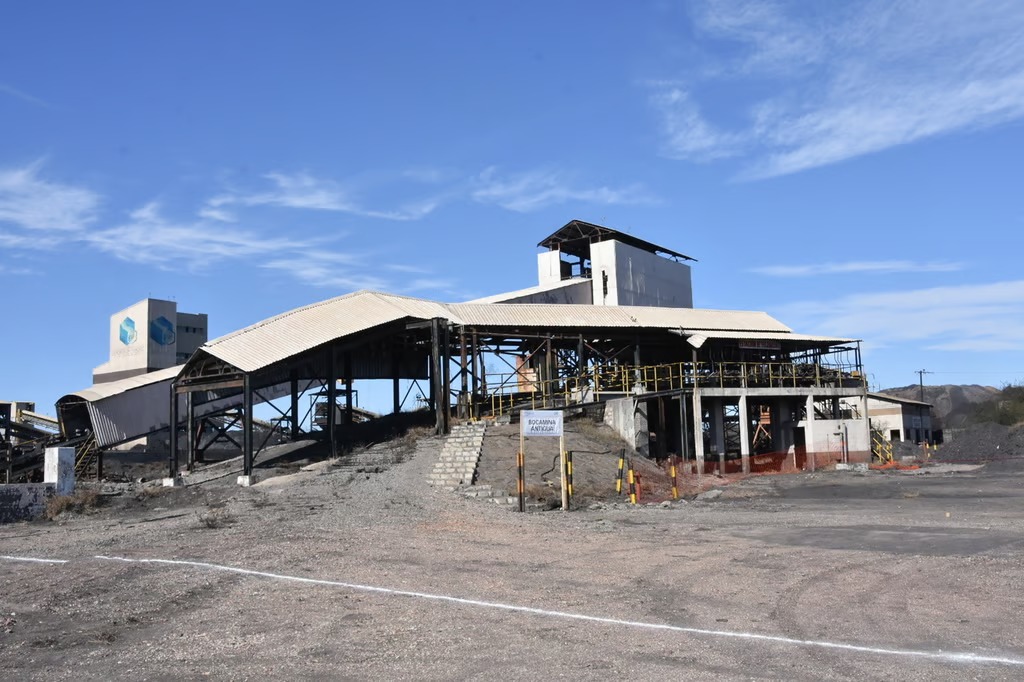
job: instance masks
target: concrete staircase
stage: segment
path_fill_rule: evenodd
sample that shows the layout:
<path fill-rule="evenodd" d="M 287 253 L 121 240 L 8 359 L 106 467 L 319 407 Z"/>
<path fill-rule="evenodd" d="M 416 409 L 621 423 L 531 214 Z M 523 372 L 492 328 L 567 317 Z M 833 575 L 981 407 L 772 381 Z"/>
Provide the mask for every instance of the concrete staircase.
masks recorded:
<path fill-rule="evenodd" d="M 518 497 L 510 495 L 507 491 L 500 489 L 495 489 L 488 485 L 472 485 L 467 487 L 463 487 L 458 490 L 458 493 L 468 498 L 491 502 L 502 505 L 518 505 Z"/>
<path fill-rule="evenodd" d="M 473 484 L 481 452 L 486 424 L 481 422 L 460 424 L 453 427 L 442 448 L 437 462 L 428 478 L 428 483 L 434 486 L 452 490 Z"/>

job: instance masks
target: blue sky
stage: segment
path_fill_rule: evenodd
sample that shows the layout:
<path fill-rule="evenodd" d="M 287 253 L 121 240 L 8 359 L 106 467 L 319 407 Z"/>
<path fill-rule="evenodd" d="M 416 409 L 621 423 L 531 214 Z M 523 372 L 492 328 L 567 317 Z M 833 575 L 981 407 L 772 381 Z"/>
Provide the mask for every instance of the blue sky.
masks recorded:
<path fill-rule="evenodd" d="M 0 284 L 5 304 L 0 324 L 0 399 L 32 400 L 48 411 L 60 395 L 89 385 L 91 368 L 106 360 L 108 315 L 146 296 L 175 299 L 183 311 L 208 313 L 214 337 L 297 306 L 365 287 L 454 302 L 535 284 L 535 243 L 573 217 L 605 224 L 694 256 L 694 294 L 697 307 L 767 310 L 798 331 L 863 338 L 873 387 L 913 384 L 918 368 L 933 370 L 928 383 L 1001 383 L 1024 380 L 1024 277 L 1022 271 L 1024 96 L 1024 4 L 1012 0 L 841 3 L 769 2 L 422 2 L 8 3 L 0 12 Z"/>

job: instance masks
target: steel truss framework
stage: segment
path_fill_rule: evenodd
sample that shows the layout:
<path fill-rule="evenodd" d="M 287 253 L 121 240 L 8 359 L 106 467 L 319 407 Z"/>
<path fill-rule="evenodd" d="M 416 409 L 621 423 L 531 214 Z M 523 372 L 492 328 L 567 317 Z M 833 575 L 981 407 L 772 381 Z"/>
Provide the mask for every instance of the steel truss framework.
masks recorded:
<path fill-rule="evenodd" d="M 753 366 L 788 365 L 805 369 L 803 377 L 792 371 L 793 382 L 822 381 L 821 371 L 806 372 L 806 368 L 836 367 L 839 375 L 863 382 L 859 346 L 841 346 L 826 342 L 787 342 L 773 350 L 742 348 L 735 342 L 708 342 L 696 351 L 679 334 L 661 330 L 598 328 L 525 329 L 512 326 L 490 328 L 457 326 L 442 317 L 423 321 L 409 318 L 319 345 L 252 372 L 242 371 L 199 349 L 171 385 L 170 420 L 170 476 L 178 475 L 181 439 L 185 444 L 184 458 L 189 467 L 200 461 L 212 441 L 199 448 L 203 434 L 213 434 L 213 440 L 231 442 L 243 452 L 243 475 L 252 475 L 253 460 L 272 434 L 255 444 L 253 405 L 289 396 L 289 408 L 280 412 L 279 428 L 287 422 L 289 438 L 299 439 L 305 417 L 300 414 L 300 395 L 309 390 L 326 391 L 328 404 L 335 405 L 343 398 L 343 410 L 328 409 L 325 431 L 332 456 L 338 453 L 339 436 L 353 421 L 353 381 L 368 379 L 390 379 L 393 383 L 393 408 L 400 411 L 409 393 L 401 394 L 400 381 L 426 382 L 429 388 L 427 402 L 439 434 L 447 432 L 452 419 L 480 418 L 494 413 L 496 395 L 514 409 L 517 397 L 555 407 L 565 406 L 568 387 L 573 386 L 579 397 L 596 388 L 609 396 L 626 393 L 642 382 L 654 397 L 665 389 L 644 376 L 648 368 L 678 366 L 679 385 L 669 387 L 668 394 L 680 395 L 714 376 L 725 386 L 729 367 L 741 362 L 746 372 Z M 199 405 L 217 400 L 225 409 L 199 420 L 194 414 Z M 242 439 L 239 444 L 227 431 L 240 423 Z M 489 372 L 487 364 L 507 366 L 509 372 Z M 622 378 L 607 382 L 609 367 Z"/>

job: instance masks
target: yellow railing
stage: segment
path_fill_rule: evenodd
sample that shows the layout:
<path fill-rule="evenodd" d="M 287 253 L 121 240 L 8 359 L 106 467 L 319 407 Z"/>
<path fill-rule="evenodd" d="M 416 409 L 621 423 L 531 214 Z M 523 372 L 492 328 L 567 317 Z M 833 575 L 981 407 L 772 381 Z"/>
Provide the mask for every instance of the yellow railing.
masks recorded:
<path fill-rule="evenodd" d="M 893 445 L 883 437 L 874 433 L 872 435 L 872 453 L 883 462 L 891 462 L 893 459 Z"/>
<path fill-rule="evenodd" d="M 821 364 L 801 363 L 702 362 L 696 363 L 681 362 L 646 366 L 614 365 L 597 365 L 589 367 L 584 375 L 551 379 L 538 379 L 532 369 L 510 373 L 489 375 L 489 399 L 492 416 L 504 414 L 517 407 L 521 409 L 540 409 L 602 399 L 602 396 L 629 394 L 642 387 L 643 392 L 658 392 L 691 389 L 695 387 L 712 388 L 785 388 L 835 386 L 863 387 L 864 376 L 858 372 Z"/>
<path fill-rule="evenodd" d="M 76 451 L 75 464 L 75 471 L 77 477 L 85 474 L 94 459 L 99 449 L 95 440 L 93 437 L 89 437 L 85 442 L 80 445 Z"/>

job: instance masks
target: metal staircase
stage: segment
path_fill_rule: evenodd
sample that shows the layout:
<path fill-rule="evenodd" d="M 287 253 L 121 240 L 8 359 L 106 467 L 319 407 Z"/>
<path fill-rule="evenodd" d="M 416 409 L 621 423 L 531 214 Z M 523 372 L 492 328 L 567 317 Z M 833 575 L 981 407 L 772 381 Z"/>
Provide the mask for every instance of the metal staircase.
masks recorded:
<path fill-rule="evenodd" d="M 77 480 L 83 478 L 86 474 L 93 466 L 97 464 L 100 450 L 93 435 L 90 433 L 84 440 L 75 446 L 75 474 Z"/>

